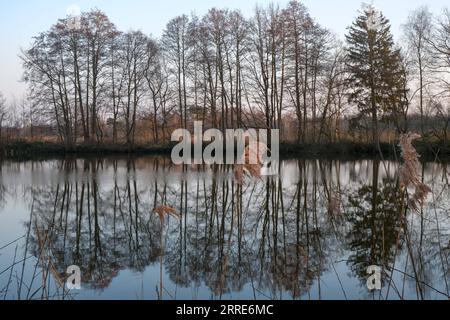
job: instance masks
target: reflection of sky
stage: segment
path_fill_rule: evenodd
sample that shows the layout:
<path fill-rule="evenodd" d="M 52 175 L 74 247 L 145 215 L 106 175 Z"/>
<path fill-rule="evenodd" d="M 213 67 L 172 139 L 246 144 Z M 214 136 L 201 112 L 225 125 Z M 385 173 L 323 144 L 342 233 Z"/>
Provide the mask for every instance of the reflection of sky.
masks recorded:
<path fill-rule="evenodd" d="M 137 178 L 138 183 L 144 184 L 157 182 L 175 183 L 181 180 L 194 181 L 201 179 L 209 179 L 214 175 L 210 166 L 187 166 L 185 171 L 181 166 L 170 165 L 170 169 L 159 165 L 157 169 L 152 161 L 136 161 L 136 173 L 131 172 L 127 169 L 125 160 L 118 162 L 122 164 L 115 174 L 113 166 L 106 159 L 104 168 L 95 173 L 96 180 L 103 184 L 110 184 L 117 178 L 119 183 L 125 182 L 129 179 Z M 91 179 L 92 174 L 86 175 L 83 169 L 83 160 L 77 160 L 78 170 L 61 173 L 58 161 L 42 162 L 37 162 L 32 165 L 34 169 L 15 163 L 4 162 L 2 180 L 5 185 L 9 186 L 26 185 L 30 184 L 34 186 L 45 185 L 66 182 L 83 181 Z M 355 162 L 341 163 L 335 161 L 321 168 L 335 180 L 339 172 L 339 181 L 343 184 L 354 182 L 360 183 L 365 182 L 372 178 L 373 171 L 372 162 L 368 160 L 360 160 Z M 297 161 L 283 161 L 280 167 L 282 181 L 285 186 L 295 185 L 301 177 Z M 393 162 L 386 162 L 381 164 L 379 170 L 379 177 L 382 179 L 395 176 L 397 164 Z M 233 178 L 232 172 L 220 172 L 215 174 L 216 179 L 220 181 Z M 314 177 L 314 171 L 311 166 L 317 161 L 308 161 L 310 169 L 306 171 L 306 177 L 311 181 Z M 431 164 L 426 166 L 426 175 L 433 175 L 440 166 Z M 167 159 L 168 164 L 171 159 Z M 319 161 L 317 165 L 319 169 Z"/>
<path fill-rule="evenodd" d="M 78 299 L 87 299 L 91 300 L 100 299 L 123 300 L 124 295 L 130 299 L 141 299 L 154 300 L 158 298 L 154 288 L 159 284 L 159 264 L 149 267 L 142 273 L 137 274 L 127 270 L 121 272 L 119 276 L 114 279 L 107 291 L 100 296 L 96 291 L 84 289 L 80 291 L 76 297 Z M 310 293 L 311 300 L 317 300 L 321 297 L 330 300 L 344 300 L 343 292 L 338 279 L 333 271 L 325 274 L 321 276 L 321 286 L 320 293 L 317 285 L 312 287 Z M 211 295 L 203 283 L 199 287 L 193 286 L 186 288 L 175 286 L 166 273 L 163 280 L 167 291 L 171 294 L 176 293 L 176 299 L 181 300 L 206 300 L 211 299 Z M 335 265 L 336 271 L 340 276 L 340 281 L 345 284 L 343 288 L 348 299 L 357 300 L 361 298 L 360 293 L 352 289 L 359 285 L 358 281 L 347 274 L 347 268 L 344 262 Z M 256 300 L 268 300 L 267 296 L 259 292 L 255 292 L 251 284 L 246 284 L 241 292 L 233 292 L 222 296 L 222 300 L 253 300 L 256 294 Z M 278 295 L 278 299 L 293 299 L 287 294 L 282 292 Z M 170 299 L 167 293 L 163 298 Z"/>
<path fill-rule="evenodd" d="M 30 194 L 31 186 L 36 193 L 48 186 L 54 187 L 58 183 L 92 181 L 92 176 L 83 173 L 83 160 L 78 160 L 78 172 L 65 173 L 59 170 L 61 162 L 57 161 L 18 163 L 5 162 L 1 171 L 1 182 L 6 188 L 8 194 L 0 209 L 0 247 L 22 236 L 29 217 L 32 204 Z M 306 177 L 308 181 L 308 209 L 310 209 L 313 193 L 311 184 L 314 179 L 319 183 L 318 192 L 319 201 L 318 210 L 320 223 L 325 223 L 326 204 L 321 186 L 323 182 L 320 171 L 314 175 L 314 164 L 323 171 L 329 184 L 336 189 L 338 181 L 341 185 L 343 194 L 343 202 L 360 187 L 371 182 L 372 168 L 372 161 L 342 162 L 328 162 L 310 161 L 306 162 L 306 176 L 301 176 L 298 161 L 286 161 L 281 164 L 282 172 L 283 192 L 287 216 L 292 218 L 295 211 L 291 206 L 299 179 Z M 180 199 L 180 182 L 182 173 L 180 168 L 175 167 L 170 170 L 160 165 L 160 173 L 155 173 L 155 162 L 150 158 L 140 158 L 135 161 L 136 173 L 128 174 L 127 161 L 119 161 L 117 174 L 115 173 L 111 162 L 106 160 L 96 173 L 100 194 L 105 195 L 110 194 L 116 178 L 119 185 L 123 186 L 130 180 L 136 179 L 138 191 L 143 195 L 152 195 L 156 178 L 160 186 L 166 181 L 170 190 L 168 202 L 178 203 Z M 324 246 L 330 247 L 326 261 L 334 264 L 334 269 L 330 266 L 321 274 L 320 295 L 317 280 L 312 285 L 308 295 L 302 298 L 343 299 L 343 289 L 348 299 L 356 299 L 367 296 L 367 291 L 354 276 L 345 262 L 351 253 L 332 237 L 326 238 Z M 427 245 L 425 252 L 425 261 L 435 261 L 435 249 L 450 239 L 450 199 L 449 189 L 442 182 L 442 165 L 429 163 L 425 167 L 425 180 L 434 179 L 433 188 L 437 200 L 435 204 L 429 203 L 427 207 L 425 226 L 427 232 L 424 240 Z M 121 271 L 108 288 L 103 291 L 91 290 L 85 287 L 79 294 L 78 298 L 101 299 L 140 299 L 156 299 L 155 287 L 159 284 L 159 261 L 139 273 L 133 272 L 127 269 Z M 248 182 L 244 191 L 243 206 L 247 209 L 243 218 L 243 223 L 253 226 L 263 204 L 265 183 Z M 186 175 L 188 190 L 188 208 L 187 225 L 194 225 L 197 183 L 204 184 L 209 190 L 213 176 L 210 171 L 202 172 L 190 169 Z M 208 299 L 212 296 L 205 283 L 191 284 L 186 288 L 179 287 L 169 277 L 168 272 L 164 272 L 164 282 L 167 290 L 178 299 Z M 255 293 L 250 285 L 246 284 L 241 291 L 224 294 L 223 299 L 252 299 L 255 295 L 259 299 L 264 299 L 268 293 L 263 289 Z M 13 261 L 15 244 L 0 251 L 0 273 Z M 439 262 L 425 267 L 432 273 L 427 275 L 436 285 L 443 287 Z M 259 235 L 261 226 L 257 224 L 255 230 L 243 236 L 243 241 L 250 247 L 258 244 L 254 236 Z M 396 165 L 390 162 L 380 166 L 380 176 L 393 175 Z M 413 235 L 417 236 L 420 224 L 419 215 L 412 215 Z M 435 235 L 436 225 L 433 211 L 436 206 L 442 238 L 438 239 Z M 177 220 L 170 219 L 168 228 L 169 234 L 176 235 L 178 228 Z M 23 240 L 19 242 L 17 260 L 23 259 Z M 407 255 L 403 254 L 397 259 L 399 268 L 405 264 Z M 415 298 L 413 285 L 408 284 L 407 297 Z M 3 286 L 8 272 L 0 277 L 0 290 Z M 400 284 L 404 277 L 395 273 L 394 277 Z M 281 292 L 282 297 L 289 299 L 289 293 Z M 51 214 L 53 208 L 49 208 L 42 214 Z M 146 203 L 142 208 L 146 208 L 148 214 L 150 204 Z M 287 232 L 292 231 L 293 225 L 287 225 Z M 433 298 L 439 297 L 431 292 L 428 297 Z M 109 221 L 102 216 L 102 223 Z M 46 199 L 50 204 L 54 199 Z M 29 263 L 36 261 L 34 256 Z M 227 179 L 233 179 L 228 174 Z M 339 178 L 335 177 L 339 171 Z"/>

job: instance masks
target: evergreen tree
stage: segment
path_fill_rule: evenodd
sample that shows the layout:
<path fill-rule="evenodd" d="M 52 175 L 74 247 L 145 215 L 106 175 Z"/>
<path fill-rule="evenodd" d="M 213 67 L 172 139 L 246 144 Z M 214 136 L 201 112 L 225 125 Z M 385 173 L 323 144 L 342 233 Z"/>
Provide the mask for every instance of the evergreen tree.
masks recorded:
<path fill-rule="evenodd" d="M 349 33 L 346 37 L 348 46 L 346 63 L 349 73 L 348 85 L 350 89 L 349 102 L 357 105 L 360 112 L 370 114 L 372 119 L 372 138 L 374 143 L 379 144 L 378 123 L 379 116 L 384 113 L 396 116 L 398 110 L 403 110 L 405 86 L 405 75 L 402 64 L 401 50 L 395 48 L 392 33 L 391 35 L 389 20 L 385 18 L 381 12 L 375 10 L 373 6 L 367 6 L 349 29 Z"/>

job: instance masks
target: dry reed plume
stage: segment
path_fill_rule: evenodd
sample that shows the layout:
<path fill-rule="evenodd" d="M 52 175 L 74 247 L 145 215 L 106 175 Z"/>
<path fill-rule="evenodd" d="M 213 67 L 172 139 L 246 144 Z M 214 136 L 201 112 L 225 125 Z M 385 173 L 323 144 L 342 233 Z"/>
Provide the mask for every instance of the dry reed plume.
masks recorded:
<path fill-rule="evenodd" d="M 328 204 L 328 211 L 330 215 L 335 216 L 341 216 L 342 214 L 342 204 L 341 195 L 337 192 L 330 196 Z"/>
<path fill-rule="evenodd" d="M 41 230 L 35 221 L 35 231 L 39 249 L 40 255 L 40 260 L 42 267 L 42 287 L 45 293 L 47 289 L 46 284 L 49 272 L 52 274 L 55 281 L 61 289 L 62 288 L 65 292 L 65 275 L 58 272 L 56 267 L 53 262 L 50 253 L 47 251 L 51 251 L 51 245 L 48 230 Z"/>
<path fill-rule="evenodd" d="M 257 143 L 252 143 L 246 146 L 242 160 L 243 164 L 235 165 L 234 171 L 234 175 L 236 180 L 239 184 L 243 184 L 244 176 L 247 175 L 254 178 L 261 178 L 261 170 L 264 164 L 264 156 L 269 150 L 267 145 L 258 141 Z"/>
<path fill-rule="evenodd" d="M 402 135 L 400 139 L 400 147 L 402 151 L 403 164 L 399 170 L 399 175 L 401 187 L 406 189 L 411 188 L 415 190 L 408 204 L 416 211 L 423 207 L 428 196 L 428 194 L 432 192 L 431 188 L 422 182 L 422 178 L 420 172 L 420 162 L 419 160 L 420 156 L 412 144 L 414 140 L 421 138 L 420 135 L 413 133 L 407 133 L 409 134 Z"/>

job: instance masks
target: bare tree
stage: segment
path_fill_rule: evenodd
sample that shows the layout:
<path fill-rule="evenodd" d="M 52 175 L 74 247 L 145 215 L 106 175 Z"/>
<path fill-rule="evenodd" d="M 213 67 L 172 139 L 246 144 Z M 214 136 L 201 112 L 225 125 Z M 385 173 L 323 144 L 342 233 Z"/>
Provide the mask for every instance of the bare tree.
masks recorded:
<path fill-rule="evenodd" d="M 284 99 L 286 72 L 286 48 L 285 27 L 281 10 L 275 6 L 270 6 L 267 10 L 259 7 L 256 10 L 251 30 L 252 47 L 250 57 L 250 65 L 249 65 L 252 83 L 251 84 L 252 106 L 249 107 L 251 113 L 253 106 L 258 107 L 260 111 L 264 114 L 265 120 L 263 126 L 268 129 L 276 128 L 282 122 L 276 117 L 280 117 L 283 106 Z"/>
<path fill-rule="evenodd" d="M 157 47 L 155 47 L 148 51 L 149 67 L 145 75 L 148 87 L 150 90 L 150 96 L 152 107 L 150 110 L 153 120 L 153 133 L 154 141 L 158 143 L 162 140 L 165 141 L 165 132 L 167 123 L 168 103 L 170 99 L 170 89 L 167 70 L 165 66 L 165 61 L 163 56 Z M 161 122 L 161 135 L 158 126 L 159 122 Z"/>
<path fill-rule="evenodd" d="M 230 38 L 232 49 L 234 52 L 234 91 L 233 88 L 233 77 L 231 68 L 230 67 L 231 104 L 235 106 L 236 112 L 236 127 L 241 128 L 243 127 L 243 117 L 242 119 L 243 111 L 243 94 L 244 88 L 243 83 L 245 70 L 243 70 L 245 62 L 244 60 L 249 48 L 248 33 L 248 22 L 239 11 L 232 11 L 229 16 L 230 34 Z M 232 123 L 233 121 L 233 115 L 232 117 Z"/>
<path fill-rule="evenodd" d="M 123 115 L 125 122 L 125 131 L 127 144 L 130 149 L 134 146 L 136 129 L 137 112 L 145 91 L 146 75 L 147 77 L 150 66 L 153 61 L 156 54 L 156 44 L 139 30 L 133 32 L 129 32 L 123 35 L 123 44 L 124 56 L 122 68 L 124 77 L 124 97 L 122 103 Z"/>
<path fill-rule="evenodd" d="M 110 80 L 110 97 L 112 109 L 109 112 L 112 117 L 112 136 L 114 144 L 118 143 L 118 124 L 120 108 L 122 101 L 123 96 L 122 96 L 125 78 L 121 68 L 121 64 L 124 58 L 123 56 L 122 43 L 123 35 L 118 33 L 117 36 L 111 39 L 111 43 L 109 47 L 109 51 L 110 65 L 109 72 L 108 76 Z"/>
<path fill-rule="evenodd" d="M 91 101 L 86 105 L 90 106 L 90 132 L 92 136 L 96 136 L 98 141 L 100 132 L 98 112 L 98 103 L 104 81 L 104 73 L 107 72 L 108 60 L 108 48 L 111 42 L 110 40 L 117 34 L 115 26 L 111 23 L 106 15 L 100 11 L 96 10 L 87 13 L 86 18 L 83 23 L 85 26 L 85 34 L 87 42 L 87 81 L 86 100 L 89 101 L 89 96 L 91 96 Z"/>
<path fill-rule="evenodd" d="M 312 20 L 309 15 L 305 6 L 296 1 L 291 1 L 285 11 L 285 17 L 286 27 L 288 31 L 289 55 L 290 63 L 288 68 L 289 76 L 288 92 L 295 110 L 298 124 L 297 141 L 305 141 L 307 114 L 307 91 L 309 67 L 309 43 L 306 41 L 307 37 L 307 29 L 312 25 Z"/>
<path fill-rule="evenodd" d="M 40 95 L 39 99 L 44 102 L 44 105 L 52 106 L 53 110 L 52 116 L 57 126 L 60 138 L 69 149 L 75 143 L 74 130 L 75 124 L 73 120 L 75 111 L 75 101 L 70 99 L 71 87 L 68 70 L 69 63 L 65 48 L 64 36 L 68 34 L 67 21 L 61 20 L 47 32 L 42 33 L 36 37 L 32 48 L 24 52 L 22 56 L 25 71 L 24 78 L 30 84 L 31 96 Z"/>
<path fill-rule="evenodd" d="M 162 45 L 164 49 L 164 53 L 166 54 L 166 60 L 173 68 L 178 95 L 178 104 L 181 126 L 187 127 L 187 75 L 188 37 L 188 31 L 189 19 L 186 15 L 182 15 L 171 20 L 167 25 L 162 38 Z"/>
<path fill-rule="evenodd" d="M 325 74 L 321 83 L 321 84 L 325 89 L 322 95 L 321 103 L 322 107 L 319 133 L 318 136 L 319 141 L 327 137 L 329 142 L 339 137 L 340 128 L 339 123 L 343 111 L 343 107 L 345 103 L 345 80 L 346 74 L 344 66 L 345 56 L 345 52 L 342 44 L 336 41 L 335 46 L 324 68 Z"/>
<path fill-rule="evenodd" d="M 447 77 L 450 72 L 450 9 L 445 9 L 442 15 L 438 20 L 436 29 L 431 38 L 430 42 L 432 46 L 433 50 L 434 65 L 434 71 L 436 75 L 440 75 L 439 80 L 442 86 L 442 93 L 450 93 L 450 83 L 447 79 Z"/>
<path fill-rule="evenodd" d="M 105 128 L 112 129 L 112 143 L 125 142 L 130 150 L 138 143 L 140 130 L 145 124 L 153 142 L 168 142 L 169 130 L 175 126 L 189 127 L 194 120 L 202 120 L 209 126 L 222 129 L 255 127 L 281 129 L 282 137 L 302 143 L 333 142 L 343 137 L 344 118 L 353 114 L 357 106 L 361 114 L 350 122 L 348 131 L 353 131 L 361 121 L 366 121 L 366 137 L 372 121 L 372 140 L 379 142 L 379 121 L 387 119 L 389 131 L 393 122 L 398 132 L 406 131 L 410 103 L 418 96 L 422 133 L 426 131 L 427 112 L 445 120 L 445 100 L 450 92 L 448 77 L 450 70 L 450 14 L 447 10 L 434 25 L 428 10 L 424 7 L 412 12 L 404 28 L 409 50 L 405 53 L 399 50 L 393 41 L 388 20 L 376 12 L 377 28 L 368 28 L 374 13 L 364 12 L 350 29 L 346 60 L 343 46 L 332 33 L 315 21 L 301 2 L 293 0 L 284 7 L 277 5 L 256 8 L 254 15 L 247 20 L 240 11 L 214 8 L 202 16 L 179 16 L 169 21 L 161 38 L 154 40 L 140 31 L 120 32 L 102 11 L 95 10 L 81 14 L 80 28 L 72 26 L 70 18 L 61 19 L 48 30 L 37 35 L 29 49 L 23 52 L 24 79 L 29 85 L 30 100 L 25 109 L 14 110 L 13 121 L 22 119 L 21 127 L 30 127 L 31 137 L 37 115 L 48 128 L 55 128 L 61 142 L 69 149 L 76 147 L 79 142 L 100 143 L 106 138 Z"/>
<path fill-rule="evenodd" d="M 435 116 L 432 131 L 435 136 L 446 144 L 448 143 L 448 137 L 450 126 L 450 104 L 442 104 L 446 102 L 436 101 L 430 101 L 432 107 L 435 112 Z"/>
<path fill-rule="evenodd" d="M 410 58 L 412 59 L 412 63 L 418 77 L 419 109 L 420 111 L 421 123 L 420 123 L 422 135 L 425 135 L 424 124 L 424 90 L 427 85 L 426 80 L 426 74 L 430 66 L 431 60 L 430 52 L 428 44 L 432 34 L 432 16 L 427 7 L 421 7 L 410 14 L 406 23 L 403 27 L 405 36 L 411 53 Z"/>
<path fill-rule="evenodd" d="M 81 21 L 82 28 L 74 30 L 69 18 L 59 20 L 49 31 L 39 34 L 35 39 L 32 47 L 21 54 L 25 70 L 24 79 L 30 86 L 30 95 L 41 102 L 41 106 L 52 106 L 51 114 L 58 130 L 60 138 L 69 149 L 77 143 L 79 118 L 78 114 L 81 114 L 81 122 L 85 141 L 91 141 L 93 136 L 99 137 L 99 103 L 105 94 L 105 73 L 108 62 L 107 55 L 110 39 L 117 34 L 115 27 L 102 12 L 96 10 L 83 14 Z"/>

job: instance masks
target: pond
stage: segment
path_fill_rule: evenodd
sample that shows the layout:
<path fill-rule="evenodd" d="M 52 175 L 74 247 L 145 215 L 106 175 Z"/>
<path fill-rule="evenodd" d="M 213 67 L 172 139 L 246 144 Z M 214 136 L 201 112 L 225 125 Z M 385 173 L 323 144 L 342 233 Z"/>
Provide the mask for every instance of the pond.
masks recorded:
<path fill-rule="evenodd" d="M 281 161 L 278 176 L 259 178 L 246 177 L 244 181 L 236 181 L 230 166 L 174 166 L 168 158 L 151 156 L 135 158 L 81 159 L 35 161 L 1 161 L 0 182 L 0 299 L 135 299 L 158 300 L 192 299 L 271 300 L 369 299 L 382 300 L 417 299 L 448 300 L 450 293 L 450 205 L 449 164 L 423 163 L 423 180 L 433 191 L 422 208 L 416 211 L 410 208 L 399 185 L 397 175 L 399 164 L 395 162 L 372 160 L 345 161 L 292 159 Z M 81 278 L 81 289 L 68 290 L 65 285 L 68 266 L 79 266 Z M 369 266 L 379 266 L 382 290 L 368 290 Z"/>

